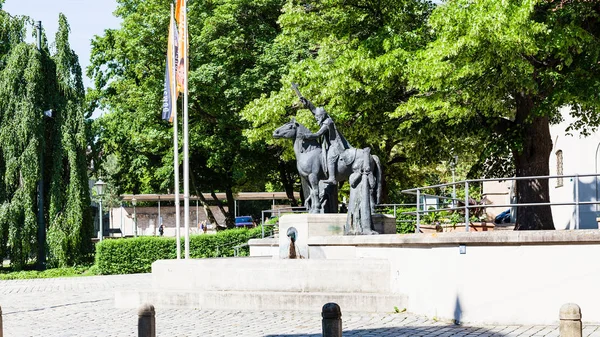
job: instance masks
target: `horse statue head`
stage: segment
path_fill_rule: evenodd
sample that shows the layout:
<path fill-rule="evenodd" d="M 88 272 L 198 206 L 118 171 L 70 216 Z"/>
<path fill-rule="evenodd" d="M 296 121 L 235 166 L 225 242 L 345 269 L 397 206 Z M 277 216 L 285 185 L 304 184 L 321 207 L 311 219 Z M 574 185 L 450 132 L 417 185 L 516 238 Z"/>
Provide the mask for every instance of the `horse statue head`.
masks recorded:
<path fill-rule="evenodd" d="M 309 134 L 312 132 L 302 124 L 297 122 L 293 116 L 290 122 L 286 123 L 278 128 L 273 132 L 273 138 L 280 138 L 296 140 L 302 140 L 302 142 L 308 144 L 313 145 L 319 143 L 314 140 L 302 139 L 302 135 Z"/>
<path fill-rule="evenodd" d="M 292 118 L 290 122 L 284 124 L 278 128 L 273 132 L 273 138 L 296 139 L 297 135 L 297 131 L 300 125 L 300 124 L 295 121 L 295 118 Z"/>

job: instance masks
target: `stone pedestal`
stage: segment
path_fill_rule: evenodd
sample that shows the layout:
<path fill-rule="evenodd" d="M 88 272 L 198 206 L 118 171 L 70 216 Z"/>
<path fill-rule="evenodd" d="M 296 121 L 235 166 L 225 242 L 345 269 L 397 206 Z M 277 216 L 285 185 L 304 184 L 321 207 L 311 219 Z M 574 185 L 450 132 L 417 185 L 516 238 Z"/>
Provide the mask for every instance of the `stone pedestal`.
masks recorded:
<path fill-rule="evenodd" d="M 322 236 L 343 236 L 347 218 L 347 214 L 288 214 L 282 216 L 279 220 L 279 258 L 289 258 L 290 252 L 290 237 L 287 236 L 288 230 L 292 227 L 296 229 L 296 242 L 295 240 L 296 255 L 302 258 L 309 258 L 307 240 L 309 237 Z M 380 234 L 396 234 L 396 223 L 395 219 L 392 215 L 378 214 L 372 215 L 373 223 L 373 229 Z"/>

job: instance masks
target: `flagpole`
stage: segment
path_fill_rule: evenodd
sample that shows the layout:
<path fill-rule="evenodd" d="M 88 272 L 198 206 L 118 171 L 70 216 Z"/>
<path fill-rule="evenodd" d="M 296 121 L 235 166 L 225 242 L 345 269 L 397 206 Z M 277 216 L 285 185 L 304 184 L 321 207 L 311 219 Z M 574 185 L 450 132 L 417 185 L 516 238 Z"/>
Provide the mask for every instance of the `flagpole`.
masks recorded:
<path fill-rule="evenodd" d="M 173 40 L 172 57 L 174 67 L 173 74 L 171 81 L 173 82 L 172 89 L 172 96 L 174 100 L 173 107 L 173 127 L 174 157 L 174 183 L 175 203 L 176 235 L 176 251 L 177 259 L 181 259 L 180 225 L 180 216 L 179 171 L 178 132 L 177 107 L 177 97 L 176 68 L 177 61 L 175 51 L 175 44 L 178 41 L 174 41 L 173 36 L 168 37 Z M 171 4 L 171 15 L 170 30 L 173 29 L 174 17 L 174 13 L 173 4 Z"/>
<path fill-rule="evenodd" d="M 184 31 L 185 36 L 184 37 L 185 44 L 184 49 L 185 56 L 184 99 L 184 127 L 184 137 L 183 141 L 184 151 L 184 166 L 183 170 L 184 188 L 184 215 L 185 237 L 185 259 L 189 259 L 189 163 L 188 120 L 188 71 L 189 67 L 188 46 L 189 42 L 188 37 L 187 8 L 187 0 L 184 0 L 184 4 L 183 11 L 185 28 Z"/>

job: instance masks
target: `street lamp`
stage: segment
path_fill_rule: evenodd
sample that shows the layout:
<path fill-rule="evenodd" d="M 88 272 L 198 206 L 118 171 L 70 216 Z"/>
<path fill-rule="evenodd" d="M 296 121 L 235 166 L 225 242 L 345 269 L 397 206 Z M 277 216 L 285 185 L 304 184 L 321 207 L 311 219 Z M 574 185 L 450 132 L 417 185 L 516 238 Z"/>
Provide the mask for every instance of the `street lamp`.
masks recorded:
<path fill-rule="evenodd" d="M 131 200 L 132 204 L 134 208 L 134 237 L 137 237 L 137 224 L 136 207 L 137 200 L 134 196 Z"/>
<path fill-rule="evenodd" d="M 98 237 L 101 242 L 103 238 L 103 231 L 102 200 L 102 196 L 104 195 L 106 182 L 105 184 L 100 178 L 95 184 L 94 186 L 96 187 L 97 194 L 99 198 L 99 226 Z"/>

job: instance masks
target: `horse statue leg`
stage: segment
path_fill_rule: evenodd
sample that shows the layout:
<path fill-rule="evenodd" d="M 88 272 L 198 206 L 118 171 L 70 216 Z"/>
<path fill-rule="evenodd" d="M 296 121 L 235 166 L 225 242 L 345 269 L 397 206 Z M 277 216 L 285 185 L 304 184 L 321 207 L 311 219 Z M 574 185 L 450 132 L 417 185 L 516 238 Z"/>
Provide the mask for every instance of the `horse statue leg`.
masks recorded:
<path fill-rule="evenodd" d="M 374 165 L 372 165 L 374 178 L 375 181 L 371 191 L 371 208 L 373 215 L 375 212 L 375 206 L 381 202 L 382 186 L 382 168 L 380 160 L 377 155 L 370 155 Z"/>
<path fill-rule="evenodd" d="M 321 213 L 321 205 L 319 197 L 319 182 L 317 174 L 313 173 L 308 175 L 308 179 L 310 187 L 310 194 L 309 198 L 311 199 L 309 213 Z"/>

